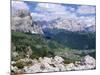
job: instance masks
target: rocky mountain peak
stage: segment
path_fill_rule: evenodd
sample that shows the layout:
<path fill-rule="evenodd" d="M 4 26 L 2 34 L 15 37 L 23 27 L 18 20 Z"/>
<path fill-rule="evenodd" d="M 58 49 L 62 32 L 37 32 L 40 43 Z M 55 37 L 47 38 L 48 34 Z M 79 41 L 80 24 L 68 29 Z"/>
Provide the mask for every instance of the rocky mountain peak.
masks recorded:
<path fill-rule="evenodd" d="M 17 10 L 15 14 L 12 16 L 12 20 L 11 24 L 12 24 L 11 28 L 14 32 L 15 31 L 28 32 L 36 34 L 43 34 L 42 28 L 35 24 L 34 23 L 32 20 L 32 18 L 29 11 L 25 9 L 20 9 L 18 10 Z"/>
<path fill-rule="evenodd" d="M 87 29 L 84 29 L 88 27 L 87 26 L 86 22 L 75 19 L 70 18 L 62 19 L 64 18 L 59 18 L 58 20 L 57 18 L 53 24 L 54 28 L 60 29 L 64 29 L 70 31 L 83 31 Z"/>
<path fill-rule="evenodd" d="M 73 18 L 58 18 L 50 21 L 35 21 L 37 23 L 38 26 L 42 27 L 42 29 L 63 29 L 67 31 L 79 32 L 79 31 L 85 31 L 85 32 L 95 32 L 95 23 L 89 25 L 87 22 L 85 22 L 84 20 L 80 20 L 80 19 L 73 19 Z M 34 20 L 33 21 L 34 21 Z"/>

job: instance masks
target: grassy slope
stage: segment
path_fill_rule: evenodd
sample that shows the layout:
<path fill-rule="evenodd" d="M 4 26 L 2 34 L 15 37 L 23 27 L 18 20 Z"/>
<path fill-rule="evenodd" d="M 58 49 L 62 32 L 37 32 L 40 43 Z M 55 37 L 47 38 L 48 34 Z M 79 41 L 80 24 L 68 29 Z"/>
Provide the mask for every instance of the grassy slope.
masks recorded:
<path fill-rule="evenodd" d="M 57 50 L 59 51 L 60 48 L 63 49 L 65 48 L 60 44 L 52 40 L 48 40 L 42 37 L 44 36 L 40 35 L 35 35 L 34 33 L 34 35 L 22 33 L 23 32 L 12 32 L 12 36 L 11 34 L 12 38 L 12 45 L 13 43 L 12 51 L 16 51 L 17 52 L 22 55 L 23 53 L 23 57 L 26 55 L 27 51 L 27 47 L 29 47 L 30 46 L 32 50 L 33 54 L 32 53 L 33 56 L 31 57 L 36 58 L 37 56 L 37 58 L 41 56 L 43 57 L 46 56 L 53 56 L 54 55 L 54 51 L 58 51 Z M 13 46 L 14 47 L 16 47 L 16 49 L 14 50 Z"/>
<path fill-rule="evenodd" d="M 35 34 L 33 35 L 25 33 L 19 32 L 13 32 L 12 30 L 12 36 L 11 34 L 12 40 L 12 52 L 16 52 L 20 55 L 19 56 L 15 58 L 15 57 L 12 56 L 12 60 L 16 60 L 17 58 L 17 60 L 21 58 L 25 58 L 28 50 L 26 49 L 29 47 L 31 48 L 32 52 L 31 58 L 37 58 L 46 56 L 48 57 L 58 55 L 63 57 L 67 60 L 71 59 L 74 60 L 72 59 L 77 60 L 79 60 L 80 56 L 83 56 L 80 54 L 83 54 L 83 52 L 79 53 L 79 51 L 77 51 L 77 55 L 75 51 L 73 51 L 73 49 L 74 45 L 72 44 L 70 45 L 72 46 L 70 46 L 66 45 L 69 44 L 71 42 L 71 44 L 73 41 L 71 37 L 70 38 L 64 35 L 64 36 L 62 35 L 66 33 L 59 34 L 61 35 L 57 34 L 56 37 L 55 35 L 53 39 L 47 39 L 45 38 L 41 35 Z M 66 42 L 66 39 L 68 39 L 71 41 L 69 42 L 67 44 L 65 43 L 66 46 L 65 47 L 63 43 Z M 67 51 L 68 53 L 67 57 L 66 54 L 64 56 L 64 52 L 65 54 Z M 63 41 L 62 42 L 60 41 L 59 40 L 59 39 Z M 76 39 L 75 40 L 78 42 Z M 80 49 L 80 44 L 79 47 Z M 71 34 L 70 36 L 72 36 Z M 84 54 L 85 56 L 85 53 Z"/>

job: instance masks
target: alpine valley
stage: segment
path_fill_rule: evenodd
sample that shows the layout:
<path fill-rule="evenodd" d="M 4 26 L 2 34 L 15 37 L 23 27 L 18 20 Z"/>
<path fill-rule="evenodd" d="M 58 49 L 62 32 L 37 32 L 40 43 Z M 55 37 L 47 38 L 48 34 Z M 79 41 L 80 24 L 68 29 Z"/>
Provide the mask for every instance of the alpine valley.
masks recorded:
<path fill-rule="evenodd" d="M 38 70 L 37 72 L 38 67 L 36 66 L 37 67 L 36 71 L 35 68 L 34 71 L 29 71 L 30 67 L 31 69 L 33 64 L 33 62 L 39 65 L 40 64 L 42 64 L 42 61 L 47 60 L 49 63 L 48 59 L 56 61 L 59 57 L 59 61 L 63 59 L 63 61 L 60 61 L 64 63 L 63 64 L 70 64 L 75 65 L 76 61 L 79 62 L 80 62 L 80 64 L 86 63 L 81 60 L 86 59 L 86 62 L 89 57 L 91 61 L 95 61 L 96 57 L 95 55 L 96 53 L 96 26 L 94 21 L 92 24 L 88 24 L 88 23 L 80 19 L 76 18 L 68 18 L 62 17 L 54 19 L 50 21 L 42 20 L 35 20 L 35 16 L 30 13 L 31 12 L 25 9 L 20 9 L 18 10 L 12 14 L 11 19 L 11 61 L 15 63 L 12 64 L 12 74 L 19 73 L 28 73 L 47 72 L 52 72 L 50 68 L 50 71 L 46 69 L 44 72 L 44 70 L 42 71 Z M 85 69 L 93 69 L 96 67 L 94 65 L 90 65 L 93 67 L 91 68 L 86 68 L 87 66 L 88 65 L 84 65 L 86 66 Z M 62 67 L 61 70 L 58 68 L 59 70 L 56 71 L 60 71 L 67 71 L 66 69 L 62 70 Z M 56 67 L 54 63 L 52 64 L 48 64 L 51 66 Z M 25 62 L 27 60 L 31 60 L 32 61 Z M 80 69 L 77 69 L 78 70 L 83 70 L 78 67 Z M 24 61 L 21 60 L 21 59 L 26 60 Z M 61 62 L 57 64 L 62 64 Z M 27 68 L 27 69 L 25 68 L 26 66 Z M 46 68 L 44 67 L 43 67 L 41 68 Z M 68 66 L 67 69 L 69 69 Z M 69 70 L 73 70 L 73 68 L 72 69 Z M 33 66 L 34 67 L 35 67 L 35 65 Z M 47 65 L 46 66 L 47 68 Z"/>

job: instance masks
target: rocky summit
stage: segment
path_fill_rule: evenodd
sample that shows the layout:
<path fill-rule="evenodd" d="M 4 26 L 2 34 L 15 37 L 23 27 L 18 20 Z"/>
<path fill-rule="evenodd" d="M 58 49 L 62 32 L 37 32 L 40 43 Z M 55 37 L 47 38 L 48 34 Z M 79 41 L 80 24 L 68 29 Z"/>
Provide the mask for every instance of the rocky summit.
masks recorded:
<path fill-rule="evenodd" d="M 53 58 L 52 56 L 51 58 L 45 57 L 44 58 L 40 57 L 39 59 L 33 59 L 35 60 L 24 58 L 26 59 L 23 59 L 19 60 L 20 63 L 21 62 L 23 61 L 23 63 L 28 62 L 26 63 L 31 62 L 31 65 L 27 65 L 25 66 L 21 69 L 20 70 L 17 66 L 13 66 L 15 63 L 19 62 L 18 61 L 13 63 L 12 62 L 11 70 L 16 73 L 32 73 L 47 72 L 51 72 L 64 71 L 68 71 L 75 70 L 73 71 L 78 70 L 86 70 L 95 69 L 96 67 L 96 62 L 94 58 L 88 55 L 86 56 L 83 58 L 82 57 L 82 61 L 77 61 L 74 63 L 65 64 L 64 61 L 64 59 L 62 57 L 56 56 Z"/>
<path fill-rule="evenodd" d="M 20 9 L 16 11 L 14 15 L 13 13 L 11 20 L 12 18 L 11 25 L 11 30 L 13 31 L 17 31 L 29 33 L 39 34 L 43 34 L 43 32 L 40 26 L 39 26 L 35 24 L 34 23 L 32 20 L 32 18 L 29 11 L 25 9 Z"/>

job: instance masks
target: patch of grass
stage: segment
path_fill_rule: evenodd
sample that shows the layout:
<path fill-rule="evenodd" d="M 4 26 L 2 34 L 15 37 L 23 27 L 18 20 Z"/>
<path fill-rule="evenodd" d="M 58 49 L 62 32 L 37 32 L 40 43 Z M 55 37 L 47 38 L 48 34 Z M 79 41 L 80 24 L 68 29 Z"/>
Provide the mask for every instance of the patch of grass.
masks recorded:
<path fill-rule="evenodd" d="M 41 35 L 37 34 L 28 34 L 20 32 L 13 32 L 12 30 L 12 36 L 11 34 L 12 40 L 13 45 L 11 46 L 13 46 L 12 49 L 12 51 L 14 51 L 18 52 L 19 56 L 23 58 L 24 57 L 26 57 L 27 53 L 28 52 L 27 47 L 30 47 L 32 50 L 32 55 L 29 57 L 34 58 L 35 58 L 47 56 L 54 56 L 55 52 L 56 51 L 60 48 L 61 49 L 65 48 L 60 44 L 56 42 L 53 40 L 48 40 Z M 14 47 L 16 47 L 16 49 L 13 48 Z"/>

